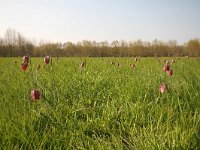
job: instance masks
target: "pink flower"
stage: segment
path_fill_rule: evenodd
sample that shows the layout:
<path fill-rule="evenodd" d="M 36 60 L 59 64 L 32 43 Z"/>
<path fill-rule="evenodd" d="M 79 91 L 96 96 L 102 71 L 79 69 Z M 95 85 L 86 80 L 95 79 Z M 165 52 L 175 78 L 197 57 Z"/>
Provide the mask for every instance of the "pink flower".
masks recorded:
<path fill-rule="evenodd" d="M 173 74 L 173 70 L 172 69 L 168 69 L 170 70 L 166 71 L 169 76 L 172 76 Z"/>
<path fill-rule="evenodd" d="M 167 85 L 163 83 L 161 84 L 160 85 L 160 89 L 159 87 L 160 93 L 164 94 L 162 93 L 165 93 L 167 90 Z"/>
<path fill-rule="evenodd" d="M 21 66 L 21 69 L 24 71 L 27 69 L 28 65 L 27 63 L 23 63 Z"/>
<path fill-rule="evenodd" d="M 27 55 L 23 56 L 23 61 L 24 63 L 28 63 L 29 61 L 29 57 L 30 56 Z"/>
<path fill-rule="evenodd" d="M 44 62 L 45 64 L 49 64 L 50 60 L 50 56 L 45 56 L 44 58 Z"/>
<path fill-rule="evenodd" d="M 167 64 L 166 63 L 163 67 L 163 71 L 169 71 L 170 70 L 170 66 Z"/>
<path fill-rule="evenodd" d="M 31 91 L 31 96 L 33 101 L 35 101 L 39 99 L 40 98 L 40 94 L 39 90 L 35 90 L 35 89 Z"/>

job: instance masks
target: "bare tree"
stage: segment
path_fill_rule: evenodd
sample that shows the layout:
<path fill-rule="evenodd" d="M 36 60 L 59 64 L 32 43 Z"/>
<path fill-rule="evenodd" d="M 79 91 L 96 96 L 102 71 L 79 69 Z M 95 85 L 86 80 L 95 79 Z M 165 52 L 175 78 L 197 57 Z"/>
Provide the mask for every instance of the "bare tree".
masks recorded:
<path fill-rule="evenodd" d="M 178 45 L 175 40 L 171 40 L 167 42 L 160 41 L 156 39 L 151 42 L 146 42 L 141 40 L 131 41 L 128 42 L 124 40 L 120 41 L 116 40 L 110 43 L 107 41 L 102 41 L 100 42 L 85 40 L 75 43 L 69 42 L 69 41 L 63 44 L 61 43 L 51 43 L 41 42 L 38 44 L 32 44 L 37 42 L 32 42 L 21 34 L 12 29 L 7 29 L 3 38 L 0 37 L 0 56 L 19 56 L 23 55 L 27 53 L 31 54 L 33 56 L 42 56 L 46 55 L 55 56 L 63 56 L 94 57 L 103 57 L 112 56 L 116 57 L 133 56 L 183 56 L 188 54 L 192 56 L 200 56 L 200 43 L 199 39 L 192 39 L 188 41 L 185 45 Z"/>

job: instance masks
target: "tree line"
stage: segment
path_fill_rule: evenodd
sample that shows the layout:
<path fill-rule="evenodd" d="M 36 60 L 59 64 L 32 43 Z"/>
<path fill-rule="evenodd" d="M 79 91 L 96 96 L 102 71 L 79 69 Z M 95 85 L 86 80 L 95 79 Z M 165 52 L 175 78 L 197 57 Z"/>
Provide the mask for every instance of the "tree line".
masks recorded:
<path fill-rule="evenodd" d="M 185 43 L 179 46 L 175 40 L 171 40 L 167 42 L 164 42 L 156 39 L 151 42 L 146 42 L 141 40 L 131 41 L 126 41 L 122 40 L 120 41 L 116 40 L 110 43 L 107 41 L 103 41 L 99 42 L 86 40 L 80 41 L 82 42 L 73 43 L 69 41 L 64 43 L 42 43 L 36 44 L 32 41 L 26 38 L 18 32 L 12 29 L 8 29 L 5 33 L 4 37 L 0 37 L 0 57 L 13 57 L 22 56 L 28 53 L 32 56 L 38 57 L 42 56 L 47 55 L 58 57 L 66 56 L 69 57 L 124 57 L 141 56 L 145 57 L 164 56 L 162 57 L 169 56 L 200 56 L 200 39 L 192 39 Z"/>

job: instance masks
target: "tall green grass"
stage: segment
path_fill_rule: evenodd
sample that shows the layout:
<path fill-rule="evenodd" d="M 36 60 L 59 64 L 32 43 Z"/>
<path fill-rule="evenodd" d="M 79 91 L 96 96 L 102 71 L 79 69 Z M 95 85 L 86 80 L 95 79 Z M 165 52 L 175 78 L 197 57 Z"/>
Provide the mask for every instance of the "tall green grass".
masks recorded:
<path fill-rule="evenodd" d="M 192 58 L 176 58 L 176 63 L 170 64 L 174 72 L 173 77 L 169 77 L 162 69 L 164 58 L 154 59 L 156 58 L 141 58 L 140 62 L 135 62 L 133 58 L 82 58 L 86 63 L 86 68 L 80 70 L 79 66 L 80 62 L 80 58 L 53 58 L 52 65 L 43 65 L 43 58 L 33 58 L 26 71 L 24 72 L 20 69 L 21 63 L 21 58 L 0 58 L 0 149 L 9 149 L 200 149 L 200 60 Z M 39 89 L 42 94 L 40 100 L 32 103 L 31 96 L 31 89 Z M 166 83 L 168 86 L 168 91 L 163 94 L 159 94 L 159 87 L 160 83 Z M 135 63 L 136 69 L 131 69 L 130 64 Z M 121 64 L 120 66 L 112 65 L 111 61 Z M 40 63 L 41 69 L 36 69 Z M 16 65 L 13 60 L 17 60 Z M 167 58 L 170 60 L 175 58 Z"/>

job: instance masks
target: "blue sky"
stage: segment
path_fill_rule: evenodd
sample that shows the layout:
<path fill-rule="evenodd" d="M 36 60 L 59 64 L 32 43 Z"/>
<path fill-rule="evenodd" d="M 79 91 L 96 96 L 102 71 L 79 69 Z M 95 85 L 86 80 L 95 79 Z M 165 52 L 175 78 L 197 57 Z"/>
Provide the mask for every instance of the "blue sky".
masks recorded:
<path fill-rule="evenodd" d="M 12 28 L 29 38 L 38 40 L 64 42 L 68 41 L 77 42 L 86 39 L 99 41 L 108 40 L 109 42 L 113 40 L 134 40 L 141 39 L 145 41 L 151 41 L 156 38 L 163 41 L 176 40 L 180 43 L 183 43 L 192 38 L 200 38 L 200 0 L 0 0 L 0 37 L 3 37 L 7 28 Z"/>

